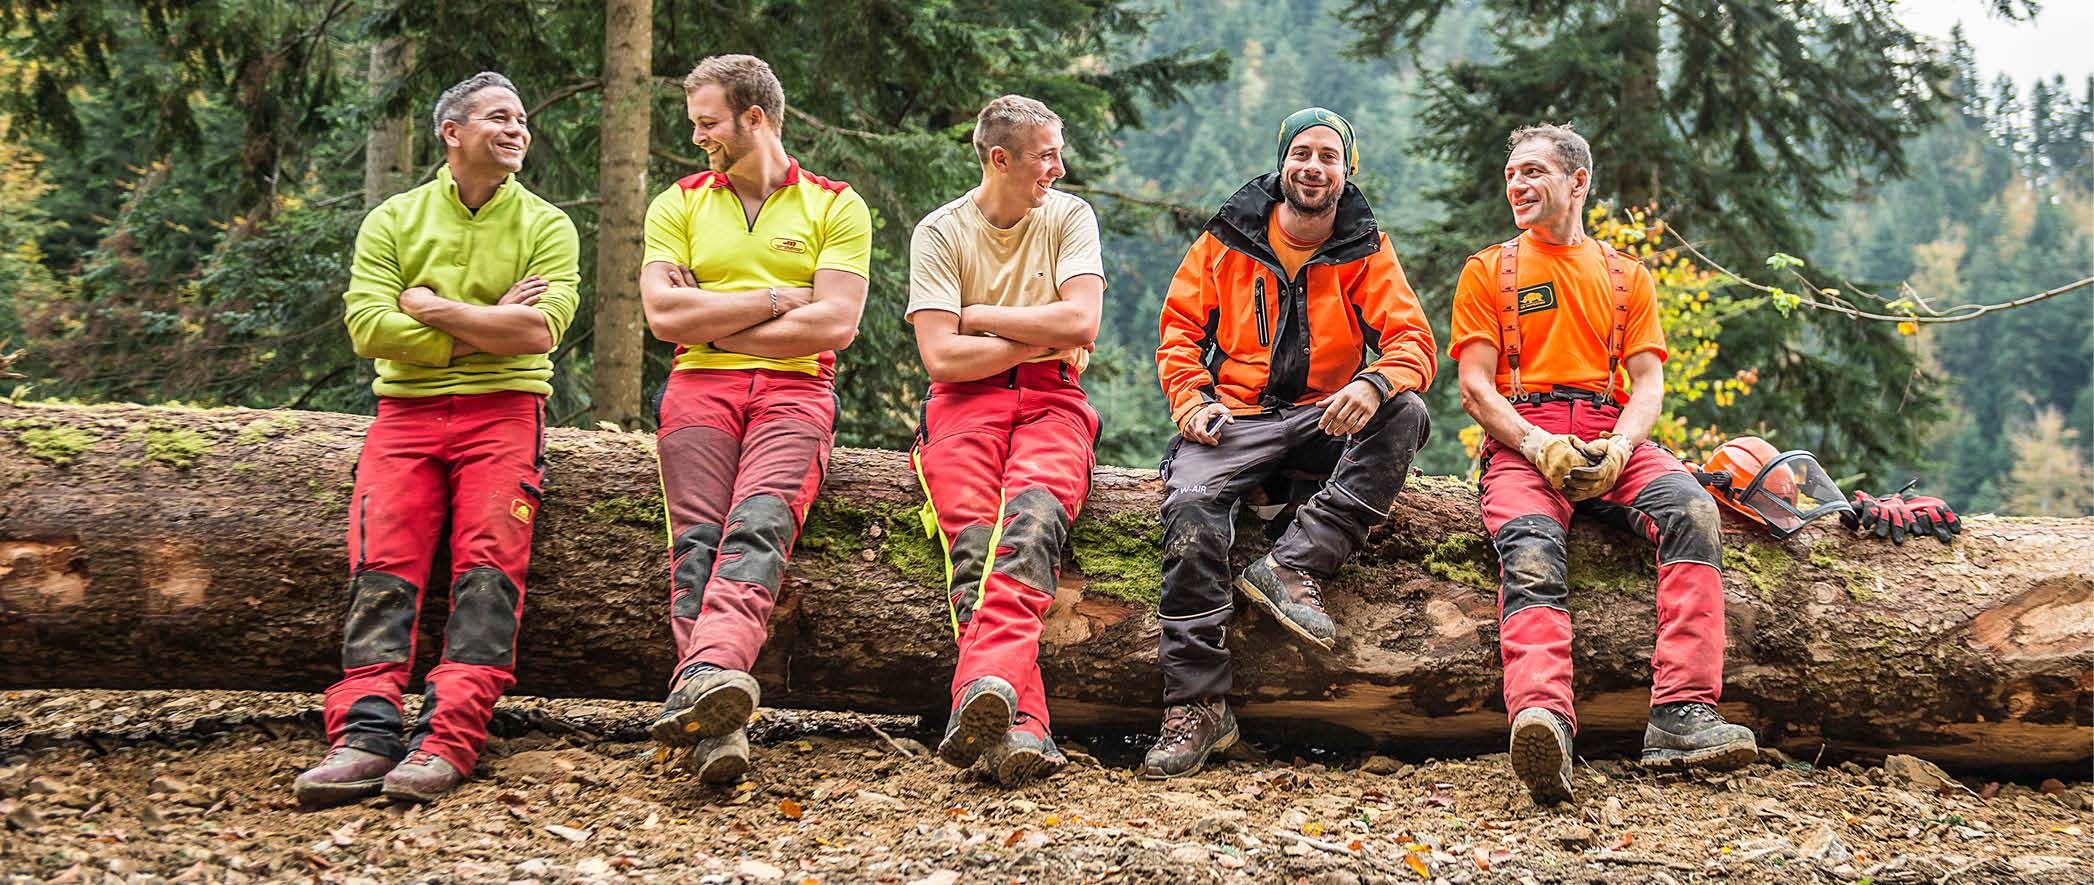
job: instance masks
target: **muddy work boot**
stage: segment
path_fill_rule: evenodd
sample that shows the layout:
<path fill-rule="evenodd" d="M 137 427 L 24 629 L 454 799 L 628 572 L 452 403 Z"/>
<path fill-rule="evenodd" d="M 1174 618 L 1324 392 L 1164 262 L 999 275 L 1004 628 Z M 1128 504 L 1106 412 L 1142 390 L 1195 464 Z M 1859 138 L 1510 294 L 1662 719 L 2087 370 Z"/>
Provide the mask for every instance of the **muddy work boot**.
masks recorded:
<path fill-rule="evenodd" d="M 688 771 L 701 783 L 719 785 L 739 783 L 750 768 L 750 751 L 745 729 L 736 729 L 728 734 L 699 741 L 693 748 L 687 762 Z"/>
<path fill-rule="evenodd" d="M 1705 768 L 1713 770 L 1730 770 L 1750 764 L 1757 759 L 1758 751 L 1755 736 L 1747 727 L 1727 722 L 1711 705 L 1697 702 L 1674 702 L 1653 706 L 1645 734 L 1641 762 L 1647 766 L 1669 769 Z"/>
<path fill-rule="evenodd" d="M 1016 786 L 1037 779 L 1048 777 L 1062 768 L 1068 761 L 1049 736 L 1035 735 L 1023 729 L 1014 728 L 1005 733 L 1004 739 L 983 753 L 984 765 L 1002 786 Z"/>
<path fill-rule="evenodd" d="M 1000 742 L 1011 728 L 1016 705 L 1015 689 L 1005 680 L 994 676 L 984 676 L 969 682 L 963 690 L 959 704 L 952 713 L 945 733 L 937 751 L 939 758 L 958 768 L 967 769 L 986 751 Z"/>
<path fill-rule="evenodd" d="M 396 764 L 390 757 L 344 745 L 331 748 L 319 765 L 300 774 L 293 783 L 294 796 L 300 804 L 308 808 L 322 808 L 380 795 L 385 776 Z"/>
<path fill-rule="evenodd" d="M 1167 707 L 1164 715 L 1161 735 L 1145 757 L 1141 772 L 1144 779 L 1161 780 L 1192 774 L 1200 770 L 1210 755 L 1227 750 L 1239 741 L 1239 732 L 1226 698 L 1215 696 L 1191 703 Z"/>
<path fill-rule="evenodd" d="M 1527 787 L 1534 803 L 1544 805 L 1573 801 L 1571 774 L 1572 768 L 1572 732 L 1570 726 L 1553 712 L 1539 708 L 1528 708 L 1519 712 L 1513 723 L 1509 751 L 1514 772 Z"/>
<path fill-rule="evenodd" d="M 416 751 L 385 775 L 383 782 L 383 793 L 388 798 L 400 802 L 430 802 L 448 792 L 464 780 L 464 775 L 442 758 L 424 751 Z"/>
<path fill-rule="evenodd" d="M 1324 610 L 1317 579 L 1307 573 L 1278 564 L 1271 555 L 1267 555 L 1244 569 L 1235 582 L 1236 589 L 1258 607 L 1270 614 L 1294 634 L 1326 651 L 1334 646 L 1335 626 Z"/>
<path fill-rule="evenodd" d="M 702 662 L 689 665 L 679 672 L 660 713 L 650 726 L 651 737 L 665 746 L 689 746 L 704 740 L 725 735 L 745 726 L 759 702 L 760 692 L 757 682 L 746 672 L 725 669 Z"/>

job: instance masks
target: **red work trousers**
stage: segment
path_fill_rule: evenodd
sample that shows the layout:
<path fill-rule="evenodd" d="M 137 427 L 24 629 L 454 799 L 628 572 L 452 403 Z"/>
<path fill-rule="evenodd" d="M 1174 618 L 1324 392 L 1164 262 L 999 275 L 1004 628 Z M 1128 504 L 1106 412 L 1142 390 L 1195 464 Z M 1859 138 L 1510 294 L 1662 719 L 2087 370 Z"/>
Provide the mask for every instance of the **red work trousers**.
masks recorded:
<path fill-rule="evenodd" d="M 1045 736 L 1050 726 L 1037 656 L 1044 615 L 1053 600 L 1068 530 L 1089 494 L 1099 420 L 1066 362 L 1027 363 L 994 377 L 973 382 L 932 384 L 913 454 L 948 560 L 948 601 L 960 655 L 950 688 L 955 708 L 966 684 L 989 675 L 1006 679 L 1017 690 L 1017 727 Z"/>
<path fill-rule="evenodd" d="M 678 656 L 675 673 L 696 662 L 744 672 L 751 667 L 767 635 L 767 624 L 792 550 L 808 508 L 820 486 L 833 440 L 835 401 L 830 377 L 770 369 L 686 369 L 671 372 L 660 408 L 657 451 L 668 514 L 672 557 L 670 603 L 671 623 Z"/>
<path fill-rule="evenodd" d="M 1657 545 L 1657 633 L 1653 660 L 1652 705 L 1680 701 L 1716 702 L 1721 694 L 1724 641 L 1724 599 L 1720 576 L 1720 519 L 1714 502 L 1672 454 L 1650 442 L 1635 450 L 1613 489 L 1601 497 L 1573 505 L 1518 452 L 1487 439 L 1481 481 L 1481 510 L 1501 563 L 1501 651 L 1504 669 L 1504 699 L 1509 717 L 1530 706 L 1547 709 L 1575 725 L 1571 665 L 1572 625 L 1568 602 L 1566 530 L 1574 511 L 1610 518 Z M 1582 400 L 1556 400 L 1516 405 L 1518 413 L 1544 431 L 1592 439 L 1614 428 L 1620 412 L 1616 405 Z"/>
<path fill-rule="evenodd" d="M 515 651 L 533 523 L 542 501 L 544 397 L 522 391 L 381 399 L 358 462 L 350 505 L 348 545 L 352 571 L 343 647 L 344 678 L 325 692 L 324 717 L 330 741 L 401 759 L 409 750 L 427 750 L 469 775 L 486 740 L 486 726 L 497 698 L 514 684 Z M 411 678 L 421 601 L 449 520 L 450 607 L 441 662 L 428 673 L 422 712 L 403 745 L 400 698 Z"/>

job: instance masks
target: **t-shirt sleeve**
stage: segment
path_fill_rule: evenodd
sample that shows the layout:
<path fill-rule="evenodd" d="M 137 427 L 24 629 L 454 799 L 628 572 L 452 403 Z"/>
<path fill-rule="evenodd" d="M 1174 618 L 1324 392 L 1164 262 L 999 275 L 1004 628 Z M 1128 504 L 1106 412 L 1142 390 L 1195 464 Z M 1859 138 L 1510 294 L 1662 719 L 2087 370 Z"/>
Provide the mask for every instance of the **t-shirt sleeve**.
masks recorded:
<path fill-rule="evenodd" d="M 1481 256 L 1472 256 L 1465 262 L 1452 303 L 1449 356 L 1458 362 L 1464 345 L 1479 341 L 1495 347 L 1499 344 L 1498 327 L 1494 306 L 1495 296 L 1490 287 L 1489 276 Z"/>
<path fill-rule="evenodd" d="M 1657 303 L 1654 281 L 1646 266 L 1637 263 L 1634 267 L 1634 276 L 1630 286 L 1629 309 L 1623 351 L 1623 359 L 1641 352 L 1654 352 L 1662 362 L 1669 357 Z"/>
<path fill-rule="evenodd" d="M 1092 206 L 1080 199 L 1074 199 L 1075 207 L 1062 216 L 1054 275 L 1055 286 L 1059 287 L 1070 279 L 1085 274 L 1095 274 L 1103 278 L 1102 253 L 1097 222 Z"/>
<path fill-rule="evenodd" d="M 846 189 L 833 201 L 825 224 L 823 241 L 818 248 L 816 270 L 830 269 L 841 270 L 869 278 L 872 228 L 868 206 L 856 190 Z"/>
<path fill-rule="evenodd" d="M 673 185 L 660 194 L 650 203 L 644 222 L 644 252 L 643 263 L 666 262 L 688 267 L 691 263 L 689 247 L 690 243 L 688 227 L 690 220 L 686 196 L 681 185 Z"/>
<path fill-rule="evenodd" d="M 920 310 L 939 310 L 958 314 L 963 306 L 959 268 L 955 257 L 941 232 L 929 224 L 919 224 L 912 233 L 909 268 L 909 295 L 905 318 Z"/>

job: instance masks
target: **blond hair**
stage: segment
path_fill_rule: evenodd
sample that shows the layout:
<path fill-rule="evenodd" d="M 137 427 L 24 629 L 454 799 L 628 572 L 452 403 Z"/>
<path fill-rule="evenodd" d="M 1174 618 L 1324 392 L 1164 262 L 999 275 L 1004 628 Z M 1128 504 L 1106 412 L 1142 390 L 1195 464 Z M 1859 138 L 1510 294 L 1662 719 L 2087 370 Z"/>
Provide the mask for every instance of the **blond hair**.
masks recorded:
<path fill-rule="evenodd" d="M 1060 126 L 1063 120 L 1041 101 L 1010 93 L 988 102 L 978 116 L 972 139 L 978 160 L 987 165 L 991 147 L 1003 147 L 1010 151 L 1019 133 L 1028 128 L 1047 125 Z"/>
<path fill-rule="evenodd" d="M 768 64 L 760 58 L 744 54 L 709 56 L 699 62 L 683 80 L 683 87 L 688 94 L 705 85 L 717 85 L 722 88 L 731 111 L 738 117 L 752 107 L 762 107 L 773 131 L 781 130 L 785 112 L 785 101 L 782 85 Z"/>

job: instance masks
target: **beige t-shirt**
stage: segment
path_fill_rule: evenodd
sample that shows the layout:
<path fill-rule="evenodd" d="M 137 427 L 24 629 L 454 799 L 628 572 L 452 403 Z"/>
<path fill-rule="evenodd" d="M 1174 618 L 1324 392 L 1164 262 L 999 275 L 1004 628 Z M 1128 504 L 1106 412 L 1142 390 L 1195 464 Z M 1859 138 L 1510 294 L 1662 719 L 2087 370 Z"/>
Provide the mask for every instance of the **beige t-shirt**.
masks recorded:
<path fill-rule="evenodd" d="M 1034 306 L 1058 302 L 1060 284 L 1083 273 L 1104 276 L 1097 223 L 1090 205 L 1077 196 L 1051 189 L 1045 202 L 1007 230 L 991 226 L 975 204 L 977 188 L 933 211 L 918 223 L 911 238 L 910 295 L 905 316 L 921 310 L 941 310 L 958 314 L 967 305 Z M 1074 347 L 1032 361 L 1065 360 L 1080 371 L 1087 366 L 1089 351 Z"/>

